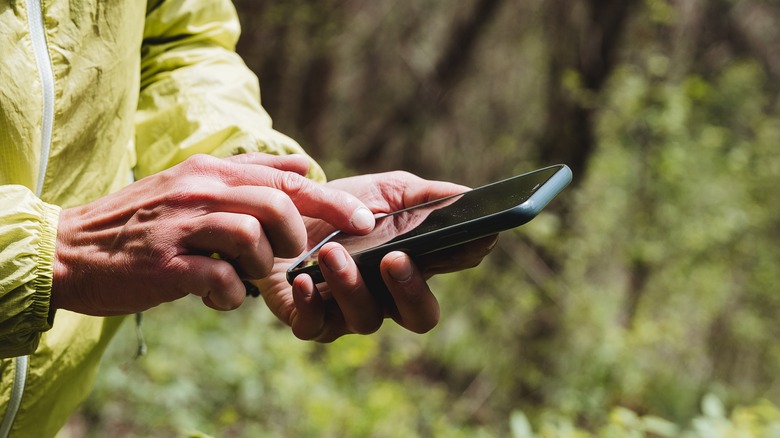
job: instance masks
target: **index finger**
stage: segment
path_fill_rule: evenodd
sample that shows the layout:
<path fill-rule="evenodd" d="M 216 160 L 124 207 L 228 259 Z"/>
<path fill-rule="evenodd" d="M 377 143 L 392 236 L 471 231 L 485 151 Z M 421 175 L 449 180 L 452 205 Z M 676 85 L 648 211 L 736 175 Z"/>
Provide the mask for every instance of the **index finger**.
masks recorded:
<path fill-rule="evenodd" d="M 363 234 L 371 230 L 375 223 L 373 213 L 356 197 L 344 191 L 335 189 L 313 181 L 295 172 L 280 170 L 262 164 L 229 163 L 232 168 L 225 182 L 232 185 L 250 185 L 272 187 L 284 192 L 291 200 L 301 214 L 307 216 L 321 219 L 344 231 L 356 234 Z"/>
<path fill-rule="evenodd" d="M 307 174 L 311 166 L 311 162 L 309 158 L 304 155 L 297 154 L 285 155 L 276 155 L 258 152 L 240 154 L 225 158 L 224 160 L 238 164 L 261 165 L 271 167 L 280 170 L 293 172 L 303 176 Z"/>

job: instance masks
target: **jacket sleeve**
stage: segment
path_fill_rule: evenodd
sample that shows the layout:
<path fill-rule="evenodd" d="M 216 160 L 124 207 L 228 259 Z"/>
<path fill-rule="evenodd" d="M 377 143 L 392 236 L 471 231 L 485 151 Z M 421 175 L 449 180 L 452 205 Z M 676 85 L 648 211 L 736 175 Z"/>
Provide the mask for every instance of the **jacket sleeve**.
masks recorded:
<path fill-rule="evenodd" d="M 0 185 L 0 357 L 4 358 L 29 354 L 35 351 L 42 332 L 52 328 L 49 313 L 54 257 L 54 251 L 60 208 L 43 202 L 25 187 L 16 185 Z"/>
<path fill-rule="evenodd" d="M 176 0 L 158 0 L 149 2 L 142 46 L 141 91 L 136 119 L 136 141 L 137 163 L 135 171 L 136 178 L 140 178 L 172 166 L 197 153 L 225 156 L 252 151 L 261 151 L 278 154 L 303 153 L 301 147 L 290 138 L 272 129 L 270 118 L 260 103 L 260 92 L 257 78 L 234 50 L 240 31 L 236 10 L 230 1 Z M 321 169 L 313 163 L 309 177 L 324 179 Z"/>

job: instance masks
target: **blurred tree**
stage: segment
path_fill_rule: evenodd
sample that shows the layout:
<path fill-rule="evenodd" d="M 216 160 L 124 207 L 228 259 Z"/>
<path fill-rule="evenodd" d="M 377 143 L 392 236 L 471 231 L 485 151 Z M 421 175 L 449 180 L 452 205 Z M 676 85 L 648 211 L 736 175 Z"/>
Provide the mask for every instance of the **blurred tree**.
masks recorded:
<path fill-rule="evenodd" d="M 476 128 L 467 133 L 456 125 L 477 126 L 496 107 L 494 93 L 515 107 L 525 106 L 521 93 L 527 92 L 518 82 L 495 84 L 496 78 L 480 78 L 480 72 L 488 72 L 482 53 L 512 52 L 502 32 L 495 32 L 495 22 L 503 7 L 508 19 L 501 26 L 524 26 L 535 18 L 511 19 L 528 15 L 533 6 L 507 5 L 499 0 L 477 0 L 459 4 L 455 7 L 434 1 L 405 4 L 385 4 L 353 0 L 336 3 L 289 2 L 279 4 L 235 2 L 241 13 L 244 33 L 238 48 L 260 77 L 264 104 L 275 119 L 278 128 L 301 141 L 314 156 L 322 160 L 340 161 L 361 172 L 401 168 L 432 177 L 444 177 L 465 173 L 480 182 L 486 182 L 484 172 L 474 168 L 474 150 L 459 137 L 479 135 L 474 143 L 488 148 L 506 134 L 492 129 Z M 511 133 L 518 120 L 501 120 L 502 126 Z M 476 99 L 463 93 L 467 90 L 487 90 Z M 501 169 L 498 175 L 506 175 L 514 169 Z M 465 106 L 468 114 L 453 114 Z M 512 57 L 522 60 L 518 53 L 511 53 Z M 517 64 L 506 67 L 517 71 Z M 520 27 L 514 33 L 524 35 Z"/>
<path fill-rule="evenodd" d="M 360 142 L 357 146 L 358 151 L 352 159 L 352 165 L 357 168 L 377 171 L 388 165 L 383 159 L 389 155 L 395 156 L 394 164 L 404 169 L 426 174 L 436 174 L 438 163 L 431 161 L 421 161 L 419 151 L 423 131 L 433 125 L 434 121 L 448 115 L 451 111 L 452 101 L 451 97 L 470 71 L 469 67 L 473 62 L 478 39 L 482 37 L 503 2 L 499 0 L 475 0 L 470 11 L 462 16 L 456 16 L 451 25 L 440 52 L 434 60 L 430 70 L 418 76 L 416 81 L 410 84 L 405 96 L 387 111 L 382 120 L 374 126 L 369 126 L 368 132 L 359 134 Z M 390 139 L 400 142 L 395 149 L 388 150 L 387 145 Z"/>
<path fill-rule="evenodd" d="M 349 163 L 356 172 L 400 167 L 435 177 L 468 176 L 467 181 L 484 181 L 515 170 L 506 164 L 518 161 L 543 163 L 566 162 L 575 170 L 576 182 L 588 185 L 591 160 L 603 163 L 611 141 L 620 141 L 630 159 L 618 165 L 633 169 L 619 195 L 631 199 L 621 214 L 628 215 L 612 244 L 620 259 L 610 279 L 624 285 L 615 301 L 607 297 L 593 302 L 615 307 L 615 326 L 610 329 L 629 337 L 648 323 L 644 312 L 665 306 L 665 298 L 657 297 L 658 282 L 669 276 L 669 268 L 679 261 L 673 241 L 661 257 L 653 241 L 664 241 L 666 213 L 659 209 L 682 182 L 669 180 L 668 157 L 677 151 L 674 141 L 686 144 L 691 158 L 702 154 L 697 131 L 716 126 L 755 137 L 755 120 L 765 120 L 777 105 L 778 5 L 761 1 L 699 0 L 680 2 L 663 0 L 623 1 L 559 0 L 526 4 L 476 0 L 453 8 L 438 1 L 383 6 L 368 2 L 343 2 L 334 21 L 338 29 L 329 34 L 309 32 L 311 47 L 329 46 L 330 69 L 321 104 L 333 124 L 313 149 L 325 162 L 329 157 Z M 573 303 L 579 302 L 577 282 L 599 283 L 582 273 L 567 286 L 559 281 L 575 264 L 594 265 L 571 255 L 571 245 L 584 230 L 582 221 L 594 220 L 598 212 L 585 213 L 572 195 L 592 197 L 571 191 L 557 209 L 559 239 L 554 243 L 529 234 L 501 244 L 501 256 L 489 260 L 474 288 L 486 287 L 498 300 L 497 284 L 516 284 L 508 294 L 523 290 L 534 297 L 532 306 L 523 311 L 523 324 L 510 339 L 495 337 L 518 347 L 508 357 L 523 363 L 523 375 L 500 383 L 513 395 L 492 395 L 509 405 L 540 407 L 562 403 L 549 382 L 568 379 L 570 357 L 554 353 L 572 343 Z M 751 355 L 722 347 L 738 324 L 730 308 L 723 307 L 710 323 L 715 347 L 699 343 L 697 348 L 709 348 L 719 380 L 739 381 L 740 359 Z M 767 80 L 757 76 L 736 79 L 731 65 L 749 57 L 764 68 Z M 620 388 L 622 371 L 603 365 L 592 381 L 612 382 Z M 523 67 L 524 76 L 515 78 L 500 68 L 504 59 Z M 768 92 L 762 104 L 743 100 L 756 99 L 749 84 L 759 83 Z M 484 372 L 465 373 L 467 381 L 490 382 Z M 619 389 L 603 400 L 627 400 Z M 443 372 L 458 360 L 430 366 Z M 633 99 L 636 107 L 623 108 L 619 99 Z M 734 117 L 734 110 L 746 105 L 742 116 Z M 531 121 L 526 126 L 512 127 L 519 120 Z M 733 344 L 733 348 L 753 350 L 751 346 Z M 743 299 L 753 301 L 757 296 L 751 291 Z M 686 198 L 673 198 L 671 202 L 694 202 Z M 614 122 L 612 111 L 619 111 L 620 122 Z M 525 268 L 510 275 L 519 262 Z M 498 82 L 496 95 L 488 85 Z M 632 395 L 630 405 L 642 406 Z M 728 144 L 739 144 L 738 133 Z M 721 94 L 713 90 L 727 83 Z M 603 253 L 596 260 L 612 260 Z M 755 148 L 744 144 L 731 149 Z M 505 141 L 507 135 L 523 140 Z M 742 94 L 730 94 L 743 86 Z M 720 172 L 715 164 L 708 171 Z"/>
<path fill-rule="evenodd" d="M 117 341 L 97 390 L 80 415 L 91 435 L 170 436 L 187 426 L 222 436 L 536 436 L 572 434 L 607 436 L 713 436 L 714 431 L 774 431 L 779 421 L 780 307 L 780 148 L 780 3 L 763 0 L 531 0 L 516 2 L 496 0 L 387 2 L 348 0 L 325 2 L 236 0 L 244 31 L 238 50 L 260 78 L 264 102 L 280 130 L 299 140 L 332 176 L 404 168 L 425 176 L 476 185 L 558 161 L 573 166 L 576 184 L 532 222 L 504 235 L 494 253 L 477 269 L 432 279 L 444 312 L 439 328 L 418 337 L 388 327 L 370 337 L 352 337 L 324 347 L 297 341 L 257 303 L 227 315 L 205 312 L 192 302 L 176 303 L 148 314 L 150 355 L 130 363 L 132 334 Z"/>
<path fill-rule="evenodd" d="M 238 49 L 248 64 L 261 78 L 262 98 L 263 104 L 270 113 L 277 115 L 283 132 L 286 124 L 292 126 L 297 139 L 315 156 L 322 154 L 324 132 L 330 110 L 331 84 L 335 60 L 333 39 L 345 24 L 347 11 L 340 2 L 311 2 L 301 1 L 279 2 L 236 0 L 236 7 L 240 11 L 244 35 L 239 42 Z"/>
<path fill-rule="evenodd" d="M 593 117 L 597 110 L 596 99 L 618 61 L 618 51 L 623 40 L 622 35 L 634 9 L 640 4 L 638 0 L 557 0 L 546 3 L 546 19 L 549 32 L 547 45 L 549 57 L 547 95 L 547 113 L 544 130 L 539 143 L 540 162 L 562 162 L 568 164 L 581 182 L 584 176 L 588 161 L 595 147 Z"/>

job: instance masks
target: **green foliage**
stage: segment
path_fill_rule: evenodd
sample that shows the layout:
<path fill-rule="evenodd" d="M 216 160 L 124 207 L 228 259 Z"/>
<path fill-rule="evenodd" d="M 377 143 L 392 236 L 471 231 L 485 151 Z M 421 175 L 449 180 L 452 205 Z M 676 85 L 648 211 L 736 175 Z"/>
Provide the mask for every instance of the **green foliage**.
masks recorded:
<path fill-rule="evenodd" d="M 758 373 L 769 379 L 780 364 L 763 354 L 775 350 L 771 334 L 778 330 L 774 318 L 779 307 L 773 285 L 778 284 L 776 233 L 776 192 L 769 187 L 777 182 L 780 154 L 776 147 L 777 126 L 773 112 L 766 114 L 765 79 L 754 63 L 734 63 L 718 75 L 711 84 L 696 76 L 678 83 L 654 79 L 635 67 L 626 66 L 615 75 L 599 123 L 601 148 L 593 162 L 593 170 L 575 202 L 579 218 L 568 257 L 566 273 L 569 283 L 582 285 L 572 294 L 565 320 L 574 336 L 568 339 L 571 349 L 563 368 L 576 377 L 570 388 L 580 387 L 582 379 L 606 378 L 611 400 L 644 407 L 679 420 L 690 417 L 697 396 L 714 381 L 724 379 L 733 385 L 731 395 L 739 399 L 751 397 L 759 388 L 741 373 Z M 599 412 L 607 406 L 597 403 Z"/>
<path fill-rule="evenodd" d="M 656 438 L 669 437 L 697 438 L 756 437 L 776 437 L 780 431 L 780 409 L 770 402 L 763 400 L 751 405 L 737 408 L 728 416 L 720 399 L 708 393 L 702 400 L 701 413 L 691 420 L 690 425 L 683 428 L 665 419 L 649 415 L 642 416 L 626 408 L 618 407 L 611 411 L 607 423 L 592 431 L 585 430 L 572 423 L 570 419 L 563 417 L 545 417 L 536 432 L 527 417 L 520 411 L 513 412 L 511 419 L 511 437 L 516 438 L 639 438 L 652 437 Z"/>
<path fill-rule="evenodd" d="M 327 346 L 298 341 L 256 300 L 229 314 L 207 310 L 196 300 L 184 300 L 147 312 L 144 329 L 149 345 L 148 355 L 135 361 L 134 329 L 128 321 L 108 354 L 94 393 L 64 435 L 85 425 L 85 436 L 180 436 L 199 433 L 223 437 L 564 437 L 721 437 L 780 436 L 780 323 L 780 245 L 780 111 L 776 78 L 761 60 L 714 45 L 693 56 L 680 28 L 705 12 L 665 0 L 645 0 L 632 22 L 620 60 L 602 90 L 590 90 L 580 72 L 565 71 L 561 86 L 591 116 L 595 148 L 574 186 L 530 224 L 503 235 L 494 253 L 478 268 L 431 279 L 443 310 L 439 327 L 424 336 L 412 335 L 390 324 L 368 337 L 347 337 Z M 395 127 L 424 147 L 420 160 L 441 160 L 444 177 L 467 183 L 480 183 L 535 167 L 528 161 L 544 120 L 547 53 L 552 36 L 542 23 L 541 2 L 510 2 L 485 34 L 496 44 L 482 43 L 470 79 L 451 95 L 444 117 Z M 430 54 L 444 44 L 447 19 L 464 14 L 429 1 L 389 6 L 371 2 L 353 13 L 351 25 L 317 27 L 319 13 L 347 21 L 349 10 L 313 5 L 299 8 L 266 5 L 271 27 L 297 21 L 316 38 L 336 38 L 309 47 L 301 37 L 293 41 L 294 61 L 304 62 L 307 50 L 334 50 L 343 69 L 333 84 L 335 94 L 323 160 L 333 176 L 351 174 L 342 149 L 367 116 L 411 93 L 389 78 L 425 76 L 432 62 Z M 366 71 L 380 73 L 387 86 L 370 88 Z"/>

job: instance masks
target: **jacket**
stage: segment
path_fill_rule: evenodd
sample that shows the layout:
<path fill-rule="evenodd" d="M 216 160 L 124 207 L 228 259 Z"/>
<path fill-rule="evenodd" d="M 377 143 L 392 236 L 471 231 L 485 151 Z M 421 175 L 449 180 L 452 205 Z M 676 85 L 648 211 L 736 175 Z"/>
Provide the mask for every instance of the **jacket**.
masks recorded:
<path fill-rule="evenodd" d="M 88 202 L 177 163 L 198 152 L 223 156 L 250 151 L 303 153 L 297 143 L 272 129 L 270 119 L 260 104 L 258 82 L 234 50 L 240 32 L 236 11 L 228 0 L 111 0 L 25 0 L 0 3 L 0 230 L 0 417 L 0 435 L 10 430 L 12 436 L 54 436 L 90 391 L 102 353 L 123 319 L 92 317 L 61 310 L 52 313 L 49 307 L 58 218 L 61 209 Z M 311 177 L 323 178 L 315 165 Z"/>

